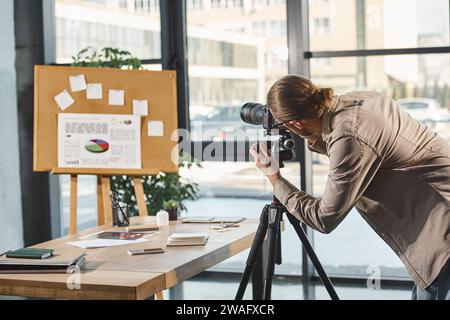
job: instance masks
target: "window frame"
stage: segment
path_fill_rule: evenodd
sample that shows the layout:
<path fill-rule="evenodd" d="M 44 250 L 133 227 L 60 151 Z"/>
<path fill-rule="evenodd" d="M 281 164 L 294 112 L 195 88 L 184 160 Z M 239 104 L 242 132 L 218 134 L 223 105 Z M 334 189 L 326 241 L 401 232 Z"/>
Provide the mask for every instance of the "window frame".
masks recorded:
<path fill-rule="evenodd" d="M 383 48 L 377 49 L 342 50 L 328 51 L 310 51 L 309 44 L 309 39 L 310 35 L 308 26 L 309 16 L 309 9 L 308 11 L 309 0 L 287 0 L 288 15 L 288 34 L 290 29 L 293 32 L 289 36 L 288 46 L 290 50 L 294 47 L 294 51 L 289 57 L 292 62 L 289 69 L 290 73 L 301 74 L 309 78 L 310 76 L 310 64 L 312 60 L 320 58 L 352 57 L 363 58 L 371 56 L 379 56 L 400 55 L 429 54 L 450 53 L 450 46 L 428 47 L 401 48 L 387 49 Z M 306 183 L 306 191 L 311 193 L 312 177 L 311 152 L 305 149 L 305 158 L 301 160 L 307 168 Z M 317 274 L 310 263 L 305 264 L 305 260 L 303 261 L 304 277 L 304 282 L 312 283 L 310 282 L 318 279 Z M 395 278 L 383 277 L 381 280 L 388 283 L 395 288 L 399 288 L 407 286 L 413 281 L 402 278 Z M 360 26 L 365 20 L 365 0 L 355 0 L 359 17 L 357 22 Z M 364 283 L 368 279 L 363 278 L 353 277 L 349 275 L 331 275 L 331 279 L 350 280 L 360 283 Z M 365 36 L 365 25 L 358 33 L 358 43 L 362 42 Z M 308 228 L 308 235 L 313 240 L 313 232 Z"/>

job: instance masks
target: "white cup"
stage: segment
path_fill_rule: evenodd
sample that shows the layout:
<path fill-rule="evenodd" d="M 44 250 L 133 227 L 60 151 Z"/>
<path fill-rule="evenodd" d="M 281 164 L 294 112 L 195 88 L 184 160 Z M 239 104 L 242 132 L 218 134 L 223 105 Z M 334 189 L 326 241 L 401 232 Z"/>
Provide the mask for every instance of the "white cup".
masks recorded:
<path fill-rule="evenodd" d="M 168 212 L 164 210 L 160 210 L 157 214 L 156 217 L 157 225 L 160 226 L 165 226 L 169 225 L 169 214 Z"/>

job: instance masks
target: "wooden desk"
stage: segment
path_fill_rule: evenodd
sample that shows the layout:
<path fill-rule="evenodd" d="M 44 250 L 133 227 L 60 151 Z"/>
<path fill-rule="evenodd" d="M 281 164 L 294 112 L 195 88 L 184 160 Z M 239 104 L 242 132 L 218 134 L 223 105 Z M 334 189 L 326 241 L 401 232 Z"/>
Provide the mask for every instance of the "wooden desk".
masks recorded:
<path fill-rule="evenodd" d="M 87 262 L 79 277 L 81 289 L 68 289 L 67 282 L 73 280 L 70 274 L 19 275 L 8 275 L 0 274 L 0 295 L 6 295 L 63 299 L 147 299 L 156 293 L 172 287 L 191 277 L 244 250 L 251 246 L 259 221 L 251 218 L 240 223 L 240 227 L 234 228 L 230 231 L 222 233 L 209 229 L 210 224 L 183 224 L 179 222 L 172 222 L 169 227 L 161 228 L 158 235 L 151 237 L 149 242 L 140 243 L 131 245 L 96 249 L 87 249 Z M 174 232 L 207 232 L 210 236 L 207 246 L 187 247 L 168 247 L 165 254 L 133 256 L 128 255 L 127 250 L 131 248 L 136 249 L 152 246 L 165 246 L 168 235 Z M 71 247 L 67 242 L 75 240 L 82 236 L 104 230 L 111 230 L 111 227 L 102 226 L 90 229 L 73 236 L 68 236 L 40 244 L 34 247 L 50 248 L 61 250 Z M 154 217 L 137 217 L 132 219 L 132 223 L 154 223 Z M 234 293 L 230 293 L 230 298 L 234 298 Z"/>

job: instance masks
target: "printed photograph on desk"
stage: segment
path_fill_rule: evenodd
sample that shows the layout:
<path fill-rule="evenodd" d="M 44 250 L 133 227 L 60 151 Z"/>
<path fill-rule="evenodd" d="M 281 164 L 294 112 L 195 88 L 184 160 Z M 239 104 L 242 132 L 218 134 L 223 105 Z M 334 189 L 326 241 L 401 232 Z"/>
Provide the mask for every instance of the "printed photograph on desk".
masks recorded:
<path fill-rule="evenodd" d="M 97 235 L 97 237 L 101 239 L 108 239 L 127 240 L 134 240 L 142 238 L 149 235 L 149 233 L 135 232 L 104 232 Z"/>
<path fill-rule="evenodd" d="M 157 234 L 157 232 L 146 232 L 106 231 L 96 233 L 84 236 L 75 241 L 68 242 L 68 244 L 78 247 L 88 249 L 108 247 L 124 245 L 135 244 L 149 241 L 150 237 Z"/>
<path fill-rule="evenodd" d="M 134 240 L 141 239 L 148 236 L 153 234 L 155 232 L 126 232 L 104 231 L 106 232 L 102 232 L 88 236 L 87 238 L 82 238 L 85 239 L 99 239 L 118 240 Z"/>

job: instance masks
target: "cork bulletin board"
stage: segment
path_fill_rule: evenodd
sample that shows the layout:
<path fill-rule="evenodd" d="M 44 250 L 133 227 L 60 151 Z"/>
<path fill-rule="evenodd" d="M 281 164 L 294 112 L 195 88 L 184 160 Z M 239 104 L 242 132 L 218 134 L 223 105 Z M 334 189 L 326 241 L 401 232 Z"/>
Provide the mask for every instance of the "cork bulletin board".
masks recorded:
<path fill-rule="evenodd" d="M 49 172 L 65 174 L 126 175 L 153 175 L 161 172 L 178 172 L 178 163 L 171 160 L 173 150 L 178 141 L 172 141 L 172 133 L 178 128 L 176 77 L 175 71 L 151 71 L 52 66 L 35 66 L 34 136 L 33 165 L 35 172 Z M 141 169 L 87 168 L 58 168 L 58 113 L 64 113 L 76 114 L 80 113 L 91 114 L 122 114 L 129 115 L 133 114 L 133 102 L 135 100 L 148 100 L 148 115 L 141 116 Z M 86 91 L 72 92 L 69 77 L 83 74 L 89 83 L 102 83 L 103 98 L 99 100 L 89 100 L 86 96 Z M 124 105 L 119 107 L 109 105 L 108 100 L 109 89 L 119 89 L 125 92 Z M 63 111 L 55 101 L 55 97 L 66 89 L 74 101 L 72 105 Z M 148 131 L 149 120 L 164 123 L 164 133 L 160 136 L 149 136 Z"/>

